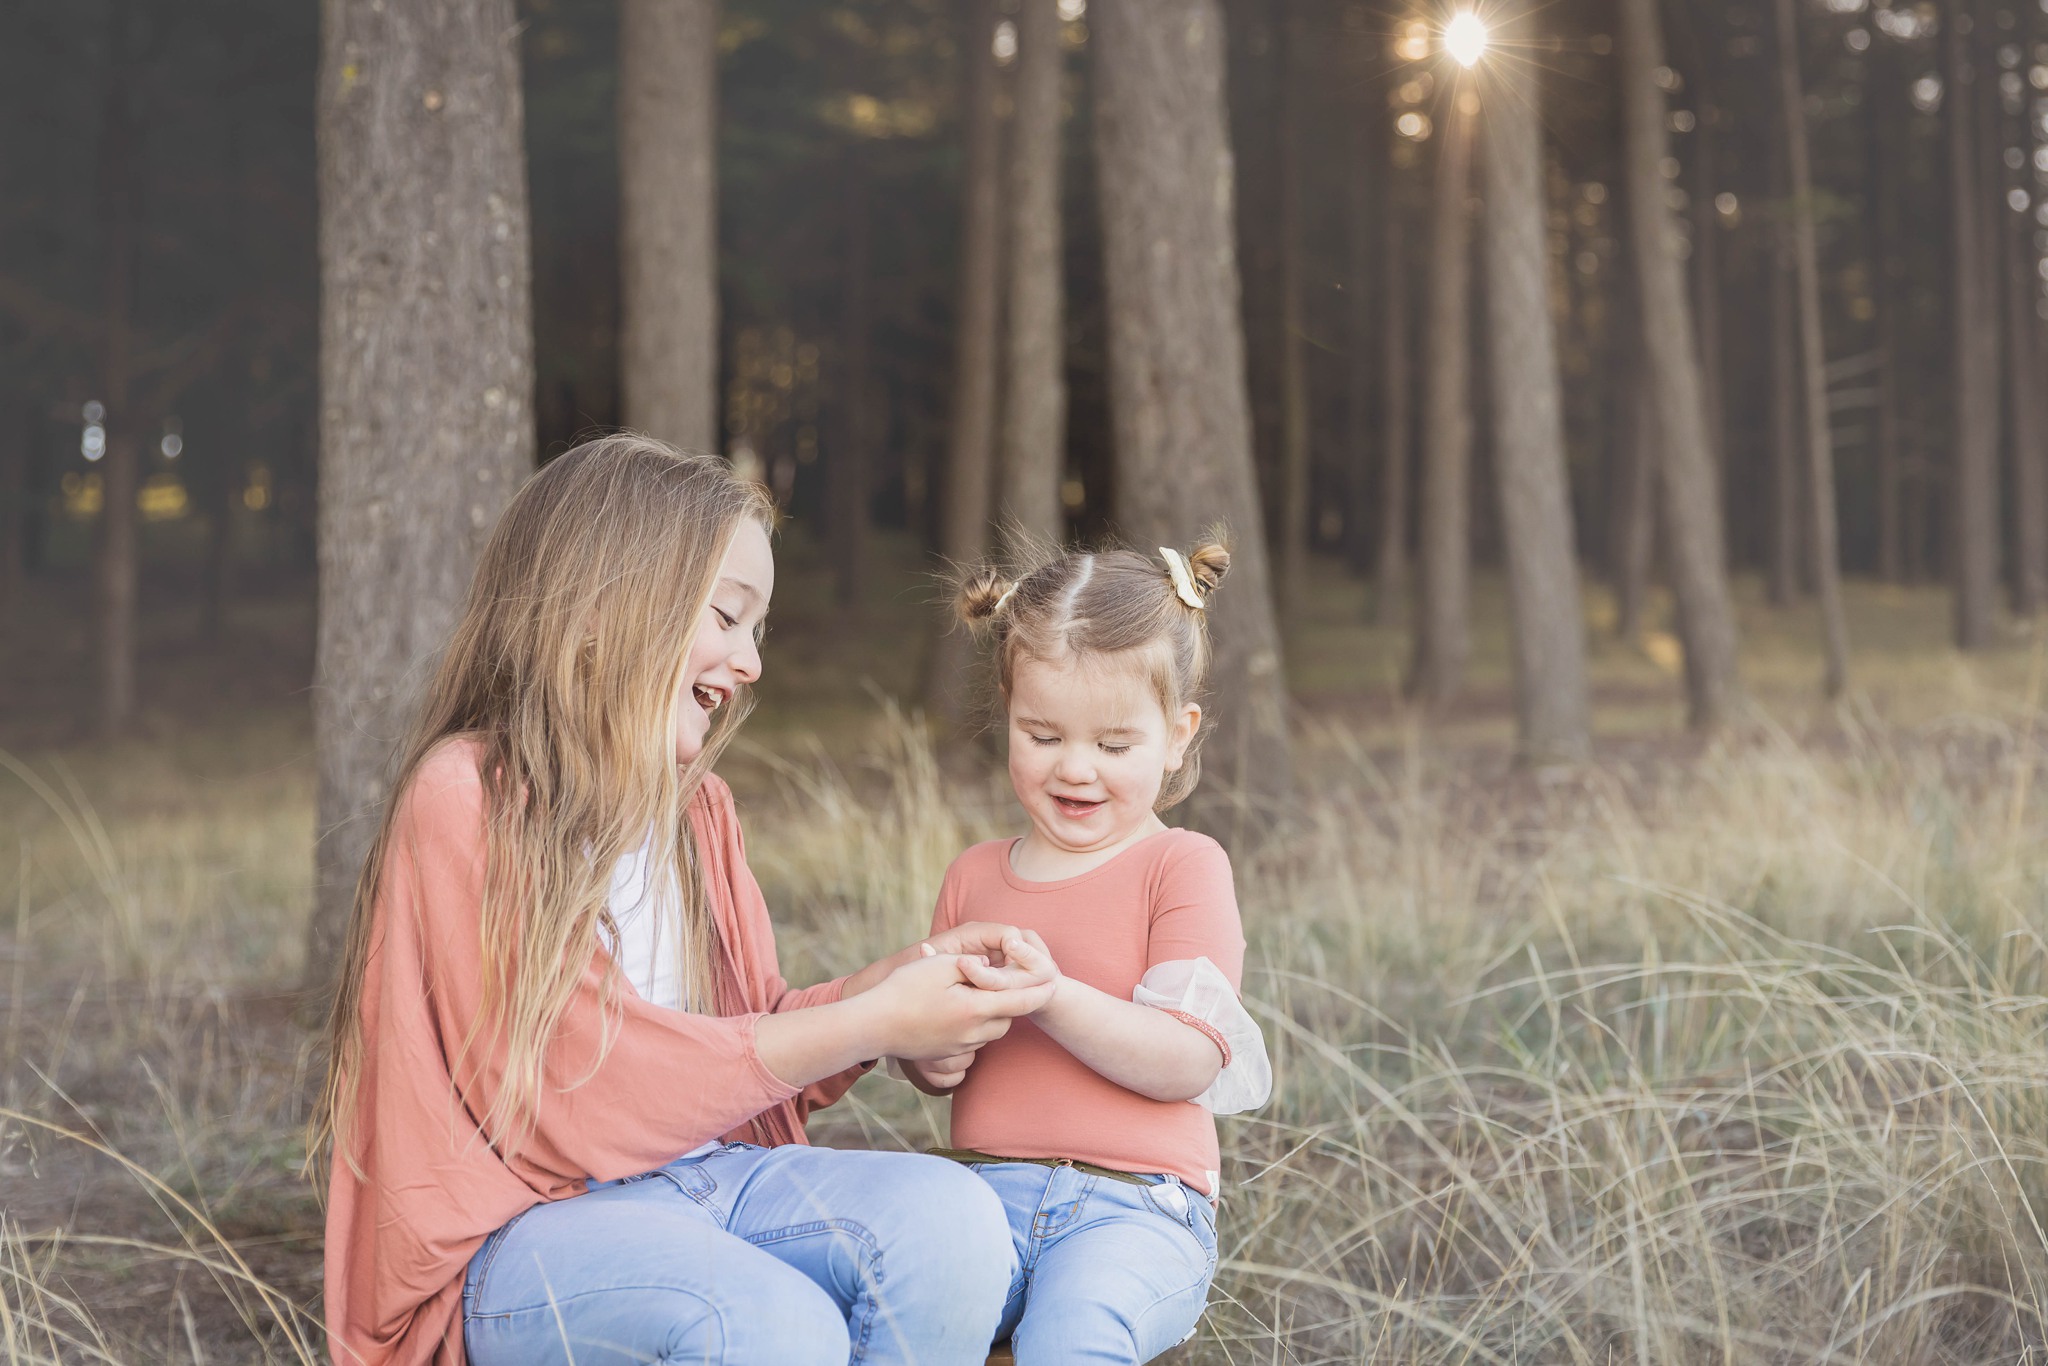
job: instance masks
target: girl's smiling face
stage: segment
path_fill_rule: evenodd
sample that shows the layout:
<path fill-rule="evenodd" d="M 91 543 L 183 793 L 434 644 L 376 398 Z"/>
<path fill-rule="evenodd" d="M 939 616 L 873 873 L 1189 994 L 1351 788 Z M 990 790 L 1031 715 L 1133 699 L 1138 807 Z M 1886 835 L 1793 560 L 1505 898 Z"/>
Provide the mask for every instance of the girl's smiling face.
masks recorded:
<path fill-rule="evenodd" d="M 760 636 L 774 586 L 774 564 L 767 529 L 752 519 L 741 521 L 725 554 L 687 657 L 675 708 L 675 757 L 679 764 L 689 764 L 701 754 L 716 711 L 730 701 L 740 686 L 753 684 L 761 677 Z"/>
<path fill-rule="evenodd" d="M 1161 827 L 1154 811 L 1166 774 L 1180 768 L 1200 720 L 1200 707 L 1190 702 L 1172 717 L 1165 714 L 1142 660 L 1110 658 L 1079 660 L 1069 657 L 1058 662 L 1019 659 L 1008 701 L 1009 770 L 1013 786 L 1032 823 L 1032 839 L 1054 855 L 1110 855 Z"/>

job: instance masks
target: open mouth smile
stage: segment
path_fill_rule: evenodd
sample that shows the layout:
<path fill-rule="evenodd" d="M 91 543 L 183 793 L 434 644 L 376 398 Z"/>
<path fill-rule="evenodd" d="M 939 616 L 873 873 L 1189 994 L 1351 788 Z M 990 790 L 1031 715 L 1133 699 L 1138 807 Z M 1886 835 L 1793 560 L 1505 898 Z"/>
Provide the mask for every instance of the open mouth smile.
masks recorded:
<path fill-rule="evenodd" d="M 693 685 L 693 695 L 699 706 L 708 714 L 714 713 L 727 699 L 727 695 L 723 690 L 705 685 Z"/>
<path fill-rule="evenodd" d="M 1103 807 L 1106 803 L 1098 800 L 1090 801 L 1054 796 L 1055 805 L 1064 815 L 1078 819 L 1090 816 Z"/>

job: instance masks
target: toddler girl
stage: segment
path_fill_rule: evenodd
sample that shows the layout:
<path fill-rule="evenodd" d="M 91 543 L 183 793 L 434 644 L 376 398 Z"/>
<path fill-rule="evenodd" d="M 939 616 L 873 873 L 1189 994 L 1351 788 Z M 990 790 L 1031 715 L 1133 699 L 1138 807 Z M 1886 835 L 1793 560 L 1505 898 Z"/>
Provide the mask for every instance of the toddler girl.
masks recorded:
<path fill-rule="evenodd" d="M 959 613 L 992 643 L 995 680 L 1007 717 L 1010 779 L 1031 823 L 1023 837 L 975 845 L 948 868 L 933 920 L 935 936 L 971 920 L 1018 927 L 1003 945 L 1006 972 L 1056 984 L 1048 1002 L 979 1051 L 905 1067 L 926 1091 L 953 1094 L 951 1157 L 969 1164 L 1003 1197 L 1020 1263 L 999 1327 L 1021 1363 L 1144 1362 L 1192 1334 L 1216 1263 L 1217 1138 L 1212 1115 L 1255 1108 L 1267 1099 L 1271 1077 L 1260 1033 L 1237 999 L 1245 946 L 1227 856 L 1212 838 L 1164 825 L 1158 814 L 1186 797 L 1198 781 L 1199 697 L 1209 658 L 1204 606 L 1230 564 L 1220 543 L 1181 553 L 1166 548 L 1157 559 L 1122 550 L 1062 553 L 1013 581 L 984 570 L 961 590 Z"/>

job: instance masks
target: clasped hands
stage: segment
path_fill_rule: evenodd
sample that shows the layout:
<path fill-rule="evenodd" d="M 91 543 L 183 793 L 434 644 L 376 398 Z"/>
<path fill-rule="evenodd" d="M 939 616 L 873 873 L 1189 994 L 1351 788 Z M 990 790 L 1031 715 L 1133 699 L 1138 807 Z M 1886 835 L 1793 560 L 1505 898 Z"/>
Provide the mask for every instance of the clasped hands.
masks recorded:
<path fill-rule="evenodd" d="M 990 922 L 969 922 L 932 936 L 916 947 L 920 957 L 895 969 L 886 985 L 900 988 L 917 1003 L 916 1018 L 905 1020 L 903 1044 L 894 1051 L 910 1080 L 928 1092 L 944 1092 L 960 1084 L 980 1047 L 1004 1035 L 1014 1020 L 1036 1012 L 1051 1001 L 1060 983 L 1060 972 L 1042 938 L 1034 931 Z"/>

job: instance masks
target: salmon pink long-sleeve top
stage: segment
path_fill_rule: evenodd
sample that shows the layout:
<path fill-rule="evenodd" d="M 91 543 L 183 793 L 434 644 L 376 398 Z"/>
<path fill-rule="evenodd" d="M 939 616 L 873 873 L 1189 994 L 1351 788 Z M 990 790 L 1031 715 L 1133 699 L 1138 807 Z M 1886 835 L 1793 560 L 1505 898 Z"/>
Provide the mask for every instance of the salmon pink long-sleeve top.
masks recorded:
<path fill-rule="evenodd" d="M 431 752 L 401 794 L 372 908 L 373 934 L 362 994 L 363 1046 L 353 1122 L 332 1155 L 324 1260 L 329 1350 L 338 1366 L 462 1366 L 461 1295 L 467 1263 L 489 1234 L 533 1205 L 583 1193 L 588 1182 L 641 1174 L 715 1138 L 801 1144 L 806 1113 L 843 1096 L 864 1069 L 857 1068 L 800 1089 L 773 1076 L 756 1053 L 755 1025 L 762 1014 L 837 1001 L 845 979 L 792 991 L 779 973 L 769 915 L 746 859 L 731 792 L 710 776 L 689 809 L 707 896 L 719 933 L 718 1016 L 662 1008 L 621 987 L 608 1007 L 600 996 L 607 961 L 601 949 L 583 978 L 545 1055 L 545 1090 L 530 1132 L 514 1153 L 501 1152 L 479 1128 L 504 1076 L 504 1048 L 478 1045 L 465 1057 L 484 982 L 479 917 L 485 869 L 485 801 L 476 740 L 457 737 Z"/>
<path fill-rule="evenodd" d="M 953 861 L 942 884 L 933 922 L 934 934 L 965 921 L 986 921 L 1036 930 L 1063 974 L 1127 1002 L 1149 967 L 1206 957 L 1239 989 L 1246 947 L 1228 857 L 1217 841 L 1196 832 L 1170 828 L 1141 840 L 1094 869 L 1070 878 L 1041 882 L 1022 879 L 1011 866 L 1012 839 L 975 844 Z M 1205 1194 L 1216 1195 L 1219 1148 L 1214 1118 L 1195 1101 L 1157 1101 L 1115 1084 L 1085 1065 L 1027 1017 L 1016 1020 L 1004 1036 L 983 1046 L 952 1097 L 951 1138 L 957 1148 L 1015 1158 L 1068 1158 L 1131 1173 L 1171 1173 Z"/>

